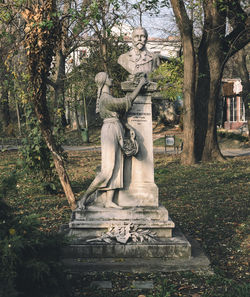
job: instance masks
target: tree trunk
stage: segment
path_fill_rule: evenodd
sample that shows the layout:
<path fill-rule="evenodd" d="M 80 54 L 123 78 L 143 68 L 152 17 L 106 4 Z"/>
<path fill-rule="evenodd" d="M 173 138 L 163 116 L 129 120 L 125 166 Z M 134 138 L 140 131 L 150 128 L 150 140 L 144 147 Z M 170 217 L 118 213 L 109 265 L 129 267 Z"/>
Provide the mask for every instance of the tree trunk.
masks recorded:
<path fill-rule="evenodd" d="M 67 122 L 65 112 L 65 82 L 66 78 L 65 69 L 65 63 L 66 58 L 61 49 L 57 52 L 56 59 L 56 69 L 58 69 L 58 71 L 56 77 L 55 86 L 56 84 L 55 92 L 55 96 L 54 98 L 55 102 L 55 106 L 56 106 L 60 109 L 61 113 L 61 121 L 62 127 L 66 127 L 68 123 Z"/>
<path fill-rule="evenodd" d="M 204 146 L 202 157 L 202 161 L 208 162 L 215 161 L 215 160 L 220 161 L 224 160 L 219 148 L 217 138 L 216 112 L 216 108 L 217 104 L 216 103 L 219 98 L 220 90 L 220 80 L 218 77 L 219 74 L 215 75 L 211 75 L 210 87 L 210 94 L 208 102 L 208 108 L 207 131 Z"/>
<path fill-rule="evenodd" d="M 183 114 L 183 124 L 184 122 L 183 131 L 184 135 L 183 140 L 184 144 L 183 149 L 181 156 L 181 160 L 182 164 L 190 165 L 195 163 L 196 161 L 195 153 L 194 148 L 195 148 L 194 143 L 195 124 L 194 103 L 195 81 L 195 56 L 193 44 L 192 40 L 188 38 L 184 37 L 183 40 L 184 67 L 184 91 Z"/>
<path fill-rule="evenodd" d="M 218 160 L 216 161 L 221 161 L 224 159 L 221 153 L 218 145 L 217 136 L 217 129 L 216 114 L 217 102 L 219 99 L 221 84 L 221 80 L 223 71 L 225 56 L 223 52 L 221 51 L 222 47 L 222 41 L 221 36 L 225 36 L 225 29 L 226 19 L 220 15 L 214 1 L 208 1 L 204 6 L 204 11 L 206 20 L 205 24 L 208 30 L 207 37 L 207 50 L 206 50 L 209 69 L 209 91 L 208 104 L 207 131 L 205 139 L 204 148 L 202 156 L 202 161 L 208 162 Z"/>
<path fill-rule="evenodd" d="M 51 126 L 49 114 L 46 101 L 46 84 L 44 80 L 40 89 L 42 93 L 38 100 L 34 100 L 35 110 L 40 126 L 43 136 L 48 147 L 51 152 L 60 181 L 63 188 L 69 204 L 73 211 L 77 206 L 73 192 L 70 183 L 67 173 L 65 169 L 63 160 L 60 154 L 60 149 L 56 146 L 54 138 L 51 131 Z"/>
<path fill-rule="evenodd" d="M 11 121 L 10 115 L 9 104 L 8 84 L 8 75 L 6 67 L 4 63 L 4 59 L 2 55 L 0 58 L 0 93 L 0 110 L 3 126 L 4 130 L 8 127 Z M 1 52 L 0 50 L 0 54 L 4 54 Z M 7 81 L 7 85 L 6 83 Z"/>
<path fill-rule="evenodd" d="M 248 136 L 249 141 L 250 143 L 250 108 L 249 101 L 247 104 L 247 100 L 244 101 L 245 111 L 245 117 L 247 122 L 248 128 L 248 134 L 249 132 Z M 244 89 L 244 86 L 243 87 Z"/>
<path fill-rule="evenodd" d="M 108 70 L 107 59 L 107 44 L 104 36 L 101 41 L 100 49 L 101 55 L 103 62 L 103 70 L 108 73 L 108 72 L 109 68 Z M 105 32 L 104 33 L 105 35 Z"/>
<path fill-rule="evenodd" d="M 210 78 L 209 68 L 207 54 L 207 42 L 206 40 L 207 36 L 206 32 L 203 32 L 203 36 L 198 50 L 197 59 L 198 60 L 197 71 L 196 77 L 197 81 L 195 97 L 195 151 L 196 161 L 199 162 L 201 161 L 207 132 L 208 116 L 208 101 Z"/>
<path fill-rule="evenodd" d="M 183 90 L 184 94 L 183 111 L 184 134 L 183 139 L 184 144 L 182 153 L 181 158 L 181 162 L 188 165 L 196 162 L 194 147 L 195 148 L 194 140 L 195 130 L 194 98 L 195 96 L 196 69 L 196 63 L 194 47 L 193 39 L 192 35 L 193 29 L 192 24 L 189 19 L 186 12 L 184 4 L 182 0 L 171 0 L 172 5 L 176 18 L 177 22 L 182 38 L 184 61 L 184 83 Z"/>
<path fill-rule="evenodd" d="M 80 136 L 81 138 L 81 128 L 79 119 L 78 106 L 78 95 L 76 91 L 75 90 L 74 101 L 74 110 L 75 116 L 76 126 L 79 138 Z"/>
<path fill-rule="evenodd" d="M 3 83 L 2 86 L 1 97 L 0 102 L 1 115 L 2 117 L 4 131 L 8 127 L 11 121 L 9 108 L 8 91 L 5 85 Z"/>
<path fill-rule="evenodd" d="M 16 99 L 16 110 L 18 125 L 19 135 L 22 136 L 21 124 L 21 120 L 20 111 L 19 105 Z"/>
<path fill-rule="evenodd" d="M 240 76 L 242 85 L 242 99 L 244 104 L 245 110 L 245 118 L 247 122 L 249 134 L 248 133 L 249 142 L 250 140 L 250 95 L 249 97 L 250 91 L 250 86 L 249 73 L 247 68 L 246 57 L 246 53 L 245 49 L 240 50 L 236 55 L 236 66 Z"/>
<path fill-rule="evenodd" d="M 83 95 L 83 101 L 84 113 L 85 127 L 87 130 L 88 128 L 88 124 L 87 109 L 86 102 L 86 98 L 83 94 L 82 97 Z"/>

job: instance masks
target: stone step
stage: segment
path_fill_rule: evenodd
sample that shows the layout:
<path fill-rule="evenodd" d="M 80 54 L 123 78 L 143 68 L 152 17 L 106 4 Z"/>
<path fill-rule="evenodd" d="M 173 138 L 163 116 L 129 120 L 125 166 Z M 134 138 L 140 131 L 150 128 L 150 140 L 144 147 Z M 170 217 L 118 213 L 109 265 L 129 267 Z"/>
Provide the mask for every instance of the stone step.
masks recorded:
<path fill-rule="evenodd" d="M 178 258 L 172 259 L 164 257 L 147 258 L 125 257 L 121 257 L 117 258 L 113 257 L 97 257 L 93 258 L 89 257 L 77 257 L 80 255 L 73 253 L 77 250 L 71 249 L 64 249 L 64 263 L 71 273 L 83 273 L 104 272 L 102 271 L 111 272 L 149 273 L 160 272 L 187 271 L 194 271 L 202 273 L 213 274 L 209 260 L 203 252 L 198 242 L 188 236 L 188 242 L 191 243 L 191 255 L 187 258 Z M 174 233 L 175 236 L 176 231 Z"/>
<path fill-rule="evenodd" d="M 121 209 L 109 208 L 98 207 L 94 206 L 90 206 L 85 210 L 75 210 L 73 213 L 73 217 L 75 221 L 108 221 L 112 220 L 123 221 L 131 221 L 142 220 L 146 221 L 157 220 L 164 222 L 169 222 L 168 212 L 166 208 L 162 206 L 158 207 L 129 207 Z"/>

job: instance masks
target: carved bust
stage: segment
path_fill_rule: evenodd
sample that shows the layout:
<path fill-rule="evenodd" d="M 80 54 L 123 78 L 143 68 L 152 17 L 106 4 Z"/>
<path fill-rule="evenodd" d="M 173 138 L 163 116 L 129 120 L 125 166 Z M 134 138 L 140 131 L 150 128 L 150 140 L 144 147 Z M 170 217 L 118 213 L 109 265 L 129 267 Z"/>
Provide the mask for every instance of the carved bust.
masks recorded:
<path fill-rule="evenodd" d="M 132 39 L 133 47 L 130 51 L 126 53 L 121 55 L 118 59 L 118 63 L 132 75 L 132 77 L 140 73 L 144 73 L 148 74 L 154 70 L 159 66 L 160 62 L 159 55 L 150 52 L 146 49 L 146 45 L 148 37 L 147 31 L 143 27 L 135 28 L 132 34 Z"/>

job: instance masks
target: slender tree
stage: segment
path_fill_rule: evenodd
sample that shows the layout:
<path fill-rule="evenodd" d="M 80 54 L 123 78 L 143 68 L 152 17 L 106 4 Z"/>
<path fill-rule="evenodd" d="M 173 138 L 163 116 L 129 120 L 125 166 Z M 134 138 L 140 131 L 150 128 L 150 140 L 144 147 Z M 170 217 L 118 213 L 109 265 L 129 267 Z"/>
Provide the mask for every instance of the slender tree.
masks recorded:
<path fill-rule="evenodd" d="M 57 12 L 61 14 L 61 37 L 58 43 L 58 46 L 56 50 L 55 61 L 55 66 L 53 69 L 54 74 L 50 76 L 48 80 L 48 84 L 53 87 L 54 91 L 54 108 L 59 108 L 61 111 L 61 123 L 64 128 L 68 124 L 66 120 L 65 111 L 65 84 L 67 79 L 66 72 L 66 61 L 74 51 L 84 43 L 82 35 L 88 31 L 87 20 L 87 16 L 86 12 L 91 0 L 78 1 L 66 0 L 61 3 L 57 3 Z"/>
<path fill-rule="evenodd" d="M 11 81 L 11 75 L 8 70 L 7 66 L 5 64 L 8 54 L 12 46 L 11 45 L 13 35 L 11 33 L 9 29 L 8 23 L 11 19 L 7 16 L 5 20 L 5 22 L 1 20 L 0 21 L 0 34 L 1 32 L 0 39 L 0 111 L 3 129 L 6 130 L 11 122 L 10 114 L 9 101 L 9 92 Z"/>
<path fill-rule="evenodd" d="M 33 102 L 41 130 L 46 143 L 52 154 L 56 169 L 61 183 L 69 203 L 72 209 L 76 208 L 76 203 L 74 195 L 72 191 L 70 183 L 59 148 L 56 144 L 51 129 L 51 123 L 47 103 L 47 81 L 49 74 L 51 64 L 60 35 L 60 31 L 61 27 L 56 12 L 56 5 L 55 0 L 40 0 L 30 4 L 29 9 L 26 9 L 22 14 L 26 22 L 25 33 L 25 43 L 27 59 L 27 63 L 30 79 L 30 89 Z"/>

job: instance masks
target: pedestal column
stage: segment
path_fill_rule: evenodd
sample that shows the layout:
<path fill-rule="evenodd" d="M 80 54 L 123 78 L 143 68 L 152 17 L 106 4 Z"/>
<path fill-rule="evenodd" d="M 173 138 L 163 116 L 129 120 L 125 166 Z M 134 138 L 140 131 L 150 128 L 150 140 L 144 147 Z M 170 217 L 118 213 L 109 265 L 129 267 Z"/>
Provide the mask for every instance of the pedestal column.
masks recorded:
<path fill-rule="evenodd" d="M 127 115 L 127 121 L 130 126 L 132 126 L 135 131 L 137 140 L 139 147 L 138 155 L 128 158 L 126 158 L 124 164 L 124 189 L 120 190 L 118 194 L 117 203 L 121 206 L 129 207 L 130 206 L 146 206 L 157 207 L 159 206 L 158 197 L 158 188 L 154 181 L 154 172 L 153 149 L 152 126 L 152 92 L 155 92 L 156 88 L 156 83 L 150 83 L 145 92 L 136 98 L 131 109 Z M 132 92 L 134 88 L 133 83 L 129 82 L 122 82 L 122 89 L 127 92 Z"/>

